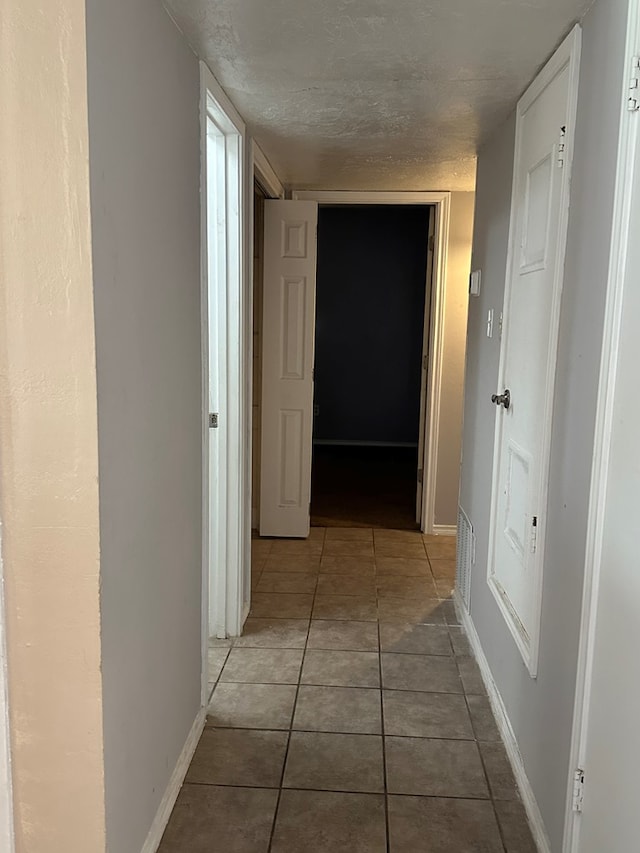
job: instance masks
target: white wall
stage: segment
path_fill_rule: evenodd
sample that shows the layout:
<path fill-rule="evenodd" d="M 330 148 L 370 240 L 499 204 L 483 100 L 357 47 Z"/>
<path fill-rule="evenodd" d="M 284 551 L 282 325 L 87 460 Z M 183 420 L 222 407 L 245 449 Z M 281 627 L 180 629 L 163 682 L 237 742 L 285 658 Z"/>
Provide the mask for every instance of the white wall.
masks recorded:
<path fill-rule="evenodd" d="M 199 125 L 199 72 L 197 62 L 158 0 L 87 0 L 89 129 L 97 358 L 100 491 L 102 648 L 107 845 L 115 853 L 139 853 L 179 755 L 200 708 L 201 610 L 201 480 L 202 474 L 201 427 Z"/>
<path fill-rule="evenodd" d="M 598 0 L 584 19 L 582 58 L 564 289 L 562 305 L 553 432 L 539 668 L 538 678 L 532 681 L 486 583 L 486 568 L 495 409 L 489 399 L 496 389 L 499 353 L 499 339 L 484 337 L 487 309 L 501 310 L 504 288 L 515 123 L 512 117 L 482 150 L 479 157 L 474 246 L 472 266 L 483 270 L 481 298 L 470 300 L 461 500 L 477 534 L 476 563 L 473 569 L 471 604 L 472 617 L 516 735 L 528 775 L 544 818 L 554 853 L 561 848 L 575 684 L 589 486 L 616 157 L 627 3 L 623 0 Z"/>
<path fill-rule="evenodd" d="M 84 0 L 3 0 L 0 27 L 0 503 L 6 605 L 12 765 L 17 853 L 101 853 L 105 837 L 99 593 L 100 573 L 96 391 L 90 227 Z M 0 849 L 10 849 L 4 836 Z"/>

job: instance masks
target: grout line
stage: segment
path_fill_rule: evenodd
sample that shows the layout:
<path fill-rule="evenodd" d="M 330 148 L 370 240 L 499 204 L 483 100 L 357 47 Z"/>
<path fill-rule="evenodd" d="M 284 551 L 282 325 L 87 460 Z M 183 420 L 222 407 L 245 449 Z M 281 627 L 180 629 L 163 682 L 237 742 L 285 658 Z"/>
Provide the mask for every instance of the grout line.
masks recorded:
<path fill-rule="evenodd" d="M 380 622 L 378 618 L 377 626 L 378 636 L 378 657 L 380 688 L 381 735 L 383 784 L 384 794 L 385 827 L 386 835 L 386 848 L 388 853 L 390 849 L 390 835 L 387 778 L 386 747 L 386 733 L 385 726 L 383 692 L 384 690 L 382 668 L 382 660 L 380 628 Z"/>
<path fill-rule="evenodd" d="M 317 574 L 316 577 L 316 583 L 313 594 L 311 610 L 307 627 L 304 647 L 302 651 L 302 657 L 300 667 L 298 673 L 298 678 L 288 731 L 287 743 L 285 750 L 280 781 L 269 841 L 268 848 L 271 852 L 282 794 L 284 779 L 293 729 L 293 723 L 295 716 L 300 688 L 302 673 L 308 642 L 311 620 L 311 615 L 313 612 L 317 592 Z"/>
<path fill-rule="evenodd" d="M 490 802 L 490 798 L 471 795 L 457 796 L 441 794 L 435 795 L 428 794 L 392 792 L 388 796 L 413 798 L 417 797 L 426 800 L 472 800 L 480 802 Z M 306 788 L 296 787 L 294 788 L 285 788 L 286 791 L 299 791 L 315 793 L 329 793 L 358 794 L 366 796 L 378 797 L 385 796 L 383 792 L 330 788 Z M 217 783 L 191 782 L 184 782 L 185 786 L 202 787 L 215 787 L 260 790 L 279 790 L 275 787 L 271 786 L 244 785 Z"/>

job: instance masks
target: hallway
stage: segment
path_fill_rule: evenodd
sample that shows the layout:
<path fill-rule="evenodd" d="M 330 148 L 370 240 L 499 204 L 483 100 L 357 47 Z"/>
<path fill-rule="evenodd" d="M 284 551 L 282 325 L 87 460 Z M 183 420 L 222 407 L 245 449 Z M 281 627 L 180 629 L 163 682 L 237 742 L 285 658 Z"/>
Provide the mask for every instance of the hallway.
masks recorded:
<path fill-rule="evenodd" d="M 457 618 L 450 595 L 455 572 L 455 540 L 412 532 L 347 528 L 313 528 L 308 540 L 253 540 L 253 605 L 242 639 L 212 642 L 209 654 L 211 696 L 207 723 L 163 839 L 159 853 L 425 853 L 534 853 L 535 848 L 478 669 Z"/>

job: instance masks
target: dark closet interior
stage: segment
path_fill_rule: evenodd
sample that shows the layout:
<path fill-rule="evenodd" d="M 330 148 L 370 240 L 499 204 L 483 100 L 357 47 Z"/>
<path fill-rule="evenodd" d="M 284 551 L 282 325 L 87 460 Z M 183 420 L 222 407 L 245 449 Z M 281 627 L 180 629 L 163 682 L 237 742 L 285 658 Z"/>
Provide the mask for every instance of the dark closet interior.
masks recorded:
<path fill-rule="evenodd" d="M 314 450 L 312 492 L 312 524 L 331 525 L 355 525 L 415 529 L 415 514 L 429 219 L 431 208 L 421 205 L 340 206 L 319 208 L 316 322 L 314 421 Z"/>

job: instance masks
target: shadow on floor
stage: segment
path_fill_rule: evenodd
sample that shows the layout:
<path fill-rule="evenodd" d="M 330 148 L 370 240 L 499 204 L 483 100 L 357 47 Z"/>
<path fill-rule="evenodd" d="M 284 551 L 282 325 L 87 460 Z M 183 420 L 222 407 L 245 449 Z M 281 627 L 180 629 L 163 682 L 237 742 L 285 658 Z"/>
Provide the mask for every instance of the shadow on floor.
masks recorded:
<path fill-rule="evenodd" d="M 332 446 L 316 445 L 314 451 L 312 482 L 311 525 L 315 526 L 338 527 L 359 527 L 416 530 L 415 511 L 417 476 L 417 448 Z"/>

